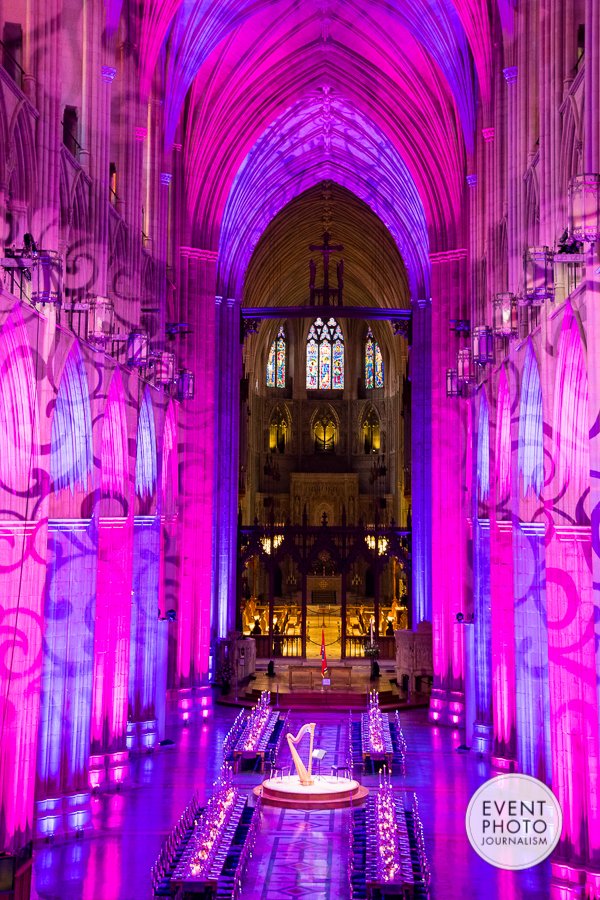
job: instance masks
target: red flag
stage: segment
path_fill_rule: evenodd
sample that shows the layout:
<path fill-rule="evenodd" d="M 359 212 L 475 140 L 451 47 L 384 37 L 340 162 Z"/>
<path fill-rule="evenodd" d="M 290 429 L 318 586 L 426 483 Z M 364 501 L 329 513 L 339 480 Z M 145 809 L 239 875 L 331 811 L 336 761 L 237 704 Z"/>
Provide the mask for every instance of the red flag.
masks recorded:
<path fill-rule="evenodd" d="M 322 666 L 321 670 L 323 679 L 327 675 L 327 662 L 325 642 L 324 629 L 322 629 L 321 655 L 322 662 Z"/>

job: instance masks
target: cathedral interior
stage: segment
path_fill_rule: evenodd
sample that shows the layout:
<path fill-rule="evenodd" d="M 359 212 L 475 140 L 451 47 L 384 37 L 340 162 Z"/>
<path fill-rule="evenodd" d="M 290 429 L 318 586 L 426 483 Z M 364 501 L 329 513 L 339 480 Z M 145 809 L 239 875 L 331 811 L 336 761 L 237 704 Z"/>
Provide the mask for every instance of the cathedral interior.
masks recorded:
<path fill-rule="evenodd" d="M 600 899 L 600 374 L 593 343 L 600 330 L 600 2 L 594 0 L 29 0 L 0 0 L 0 897 L 15 900 L 127 900 L 141 897 L 362 898 L 404 897 Z M 468 833 L 473 798 L 492 780 L 525 775 L 556 804 L 552 845 L 528 863 L 493 861 Z M 268 785 L 284 784 L 295 766 L 302 785 L 352 786 L 352 803 L 311 808 L 269 800 Z M 309 723 L 308 771 L 295 743 Z"/>

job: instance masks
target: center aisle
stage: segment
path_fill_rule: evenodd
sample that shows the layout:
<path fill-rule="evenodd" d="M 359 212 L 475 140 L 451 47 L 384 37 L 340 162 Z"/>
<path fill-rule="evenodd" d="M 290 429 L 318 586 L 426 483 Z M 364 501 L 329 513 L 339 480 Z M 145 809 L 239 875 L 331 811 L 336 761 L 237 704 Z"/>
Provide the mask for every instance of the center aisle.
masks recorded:
<path fill-rule="evenodd" d="M 337 900 L 348 896 L 349 810 L 307 811 L 263 807 L 263 814 L 253 856 L 245 875 L 243 894 L 261 900 L 310 897 L 314 900 Z M 331 715 L 297 714 L 290 719 L 290 730 L 294 735 L 308 721 L 316 721 L 314 748 L 325 749 L 326 755 L 322 764 L 322 774 L 329 773 L 333 764 L 344 762 L 347 751 L 347 718 L 341 713 L 337 724 Z M 281 761 L 286 765 L 292 763 L 286 741 L 281 750 Z M 302 759 L 306 759 L 309 737 L 304 736 L 298 750 Z"/>

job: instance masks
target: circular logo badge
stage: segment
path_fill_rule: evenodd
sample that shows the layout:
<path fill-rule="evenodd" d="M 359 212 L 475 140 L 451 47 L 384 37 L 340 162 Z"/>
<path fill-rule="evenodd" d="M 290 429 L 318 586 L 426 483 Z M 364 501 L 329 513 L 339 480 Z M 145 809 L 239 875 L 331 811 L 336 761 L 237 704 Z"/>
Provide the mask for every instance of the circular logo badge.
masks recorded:
<path fill-rule="evenodd" d="M 562 812 L 555 796 L 544 783 L 533 777 L 520 774 L 503 774 L 490 779 L 481 786 L 472 797 L 466 813 L 466 830 L 472 847 L 487 862 L 496 867 L 511 870 L 525 869 L 544 861 L 559 843 L 562 827 Z"/>

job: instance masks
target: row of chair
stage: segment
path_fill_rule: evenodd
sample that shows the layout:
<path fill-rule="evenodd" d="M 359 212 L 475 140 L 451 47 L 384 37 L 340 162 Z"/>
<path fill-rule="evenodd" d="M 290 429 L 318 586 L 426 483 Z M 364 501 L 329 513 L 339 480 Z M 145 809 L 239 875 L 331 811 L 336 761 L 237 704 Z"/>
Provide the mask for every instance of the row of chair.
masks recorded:
<path fill-rule="evenodd" d="M 393 761 L 396 771 L 403 775 L 406 775 L 406 755 L 407 747 L 400 721 L 399 711 L 396 711 L 394 716 L 390 723 L 390 732 L 392 739 L 392 744 L 394 751 Z"/>
<path fill-rule="evenodd" d="M 401 852 L 405 861 L 406 883 L 400 885 L 396 883 L 387 890 L 385 884 L 381 883 L 375 887 L 377 883 L 377 862 L 378 840 L 368 816 L 367 806 L 353 810 L 350 834 L 350 851 L 348 867 L 348 876 L 351 900 L 366 900 L 367 895 L 375 900 L 384 900 L 388 897 L 398 897 L 401 889 L 403 898 L 429 899 L 430 873 L 416 795 L 408 795 L 404 804 L 401 798 L 396 799 L 398 816 L 403 816 L 406 823 L 406 832 L 400 832 Z"/>
<path fill-rule="evenodd" d="M 272 767 L 276 765 L 282 742 L 285 734 L 289 727 L 289 722 L 290 714 L 288 709 L 284 719 L 280 719 L 276 724 L 267 746 L 267 750 L 265 754 L 265 763 Z"/>
<path fill-rule="evenodd" d="M 151 869 L 151 879 L 154 897 L 172 897 L 175 892 L 171 884 L 171 878 L 194 830 L 196 823 L 202 812 L 199 796 L 196 792 L 164 842 L 154 865 Z"/>
<path fill-rule="evenodd" d="M 430 877 L 430 870 L 425 847 L 423 828 L 418 807 L 418 800 L 416 794 L 412 793 L 411 797 L 406 796 L 404 807 L 404 811 L 413 860 L 413 871 L 415 875 L 415 897 L 424 898 L 429 897 Z"/>
<path fill-rule="evenodd" d="M 233 750 L 244 728 L 246 719 L 246 714 L 244 710 L 241 710 L 231 727 L 223 742 L 223 759 L 231 761 L 233 758 Z"/>
<path fill-rule="evenodd" d="M 243 894 L 243 876 L 248 862 L 252 855 L 261 814 L 261 801 L 259 797 L 254 807 L 246 805 L 237 828 L 220 876 L 218 880 L 216 896 L 222 900 L 238 900 Z"/>

